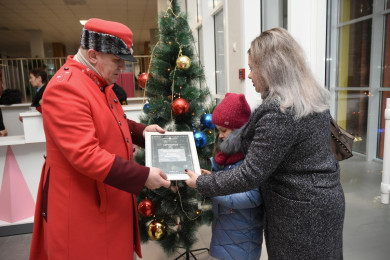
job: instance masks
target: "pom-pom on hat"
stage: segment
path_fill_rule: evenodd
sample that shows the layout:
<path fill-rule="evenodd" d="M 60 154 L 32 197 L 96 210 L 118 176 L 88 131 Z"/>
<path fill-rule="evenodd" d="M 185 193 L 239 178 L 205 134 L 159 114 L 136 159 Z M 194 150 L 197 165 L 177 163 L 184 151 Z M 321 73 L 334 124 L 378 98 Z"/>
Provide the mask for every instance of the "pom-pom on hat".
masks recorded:
<path fill-rule="evenodd" d="M 109 21 L 104 20 L 96 18 L 92 18 L 87 21 L 82 30 L 80 43 L 81 47 L 88 49 L 93 49 L 100 52 L 104 53 L 113 54 L 118 57 L 125 60 L 132 61 L 137 61 L 133 56 L 133 33 L 128 27 L 123 24 L 117 22 Z"/>
<path fill-rule="evenodd" d="M 221 103 L 216 106 L 212 115 L 212 122 L 216 125 L 231 129 L 236 129 L 240 128 L 249 120 L 251 113 L 250 107 L 245 98 L 244 94 L 226 93 L 225 98 L 221 102 Z"/>

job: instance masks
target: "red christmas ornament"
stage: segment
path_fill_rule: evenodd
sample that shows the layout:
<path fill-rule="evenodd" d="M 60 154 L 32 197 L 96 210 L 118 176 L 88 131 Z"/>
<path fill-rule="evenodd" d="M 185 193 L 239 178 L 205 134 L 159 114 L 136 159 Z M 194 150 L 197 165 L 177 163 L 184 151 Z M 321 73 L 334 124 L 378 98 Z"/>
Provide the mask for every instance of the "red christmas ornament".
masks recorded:
<path fill-rule="evenodd" d="M 140 88 L 144 89 L 146 85 L 146 83 L 149 78 L 149 74 L 147 73 L 142 73 L 138 78 L 138 84 L 140 87 Z"/>
<path fill-rule="evenodd" d="M 153 214 L 154 216 L 155 208 L 153 203 L 150 199 L 146 198 L 140 202 L 138 206 L 138 210 L 141 215 L 145 217 L 151 217 Z"/>
<path fill-rule="evenodd" d="M 189 103 L 184 99 L 182 98 L 178 98 L 174 100 L 172 104 L 172 110 L 175 114 L 176 115 L 182 115 L 188 112 L 189 110 Z"/>

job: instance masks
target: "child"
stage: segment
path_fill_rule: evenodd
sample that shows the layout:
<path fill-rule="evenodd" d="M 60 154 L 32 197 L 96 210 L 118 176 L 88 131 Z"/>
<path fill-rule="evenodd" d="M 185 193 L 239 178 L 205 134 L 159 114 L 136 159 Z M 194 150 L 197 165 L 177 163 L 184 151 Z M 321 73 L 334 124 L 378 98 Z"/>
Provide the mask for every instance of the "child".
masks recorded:
<path fill-rule="evenodd" d="M 210 255 L 219 259 L 260 259 L 263 235 L 263 230 L 262 219 L 263 215 L 261 207 L 262 202 L 259 189 L 257 188 L 252 190 L 245 192 L 222 196 L 217 196 L 212 198 L 213 204 L 213 214 L 212 237 L 210 247 Z M 212 116 L 212 121 L 216 126 L 219 131 L 218 140 L 216 143 L 215 157 L 211 159 L 213 171 L 232 169 L 241 165 L 244 159 L 244 153 L 235 151 L 239 150 L 240 141 L 237 134 L 239 130 L 249 119 L 251 113 L 250 108 L 243 94 L 227 93 L 222 101 L 215 109 Z M 223 145 L 220 147 L 219 142 L 230 143 L 227 147 Z M 210 174 L 210 172 L 202 169 L 202 174 Z"/>

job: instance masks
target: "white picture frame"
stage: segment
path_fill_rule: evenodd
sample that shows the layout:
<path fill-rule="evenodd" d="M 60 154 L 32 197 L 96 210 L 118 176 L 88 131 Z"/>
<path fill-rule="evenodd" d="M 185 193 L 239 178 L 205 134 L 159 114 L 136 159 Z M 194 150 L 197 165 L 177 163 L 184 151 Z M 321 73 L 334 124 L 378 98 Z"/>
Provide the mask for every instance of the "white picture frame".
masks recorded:
<path fill-rule="evenodd" d="M 156 132 L 145 132 L 145 165 L 149 167 L 155 167 L 160 169 L 167 174 L 169 180 L 185 180 L 189 178 L 185 171 L 187 169 L 199 174 L 201 173 L 193 132 L 167 132 L 163 134 Z"/>

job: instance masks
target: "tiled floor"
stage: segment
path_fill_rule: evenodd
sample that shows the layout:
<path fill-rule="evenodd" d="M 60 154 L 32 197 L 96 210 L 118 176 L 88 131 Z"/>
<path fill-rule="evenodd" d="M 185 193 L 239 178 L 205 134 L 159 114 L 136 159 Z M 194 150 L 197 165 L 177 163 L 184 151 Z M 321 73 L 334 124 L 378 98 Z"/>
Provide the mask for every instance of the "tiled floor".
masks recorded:
<path fill-rule="evenodd" d="M 349 260 L 390 260 L 390 205 L 385 205 L 380 203 L 380 187 L 382 171 L 382 164 L 377 162 L 366 162 L 357 156 L 341 163 L 341 177 L 346 199 L 346 212 L 344 230 L 344 259 Z M 0 260 L 21 260 L 28 259 L 28 255 L 30 244 L 31 234 L 20 235 L 7 237 L 0 237 Z M 160 245 L 151 242 L 142 245 L 143 259 L 150 260 L 172 260 L 178 257 L 182 252 L 180 252 L 171 257 L 166 257 Z M 211 238 L 209 226 L 202 226 L 198 232 L 199 241 L 193 248 L 201 248 L 208 247 Z M 209 260 L 214 259 L 206 253 L 196 252 L 196 258 L 199 260 Z M 263 244 L 261 260 L 267 259 L 266 249 Z M 186 259 L 184 256 L 179 259 Z"/>

